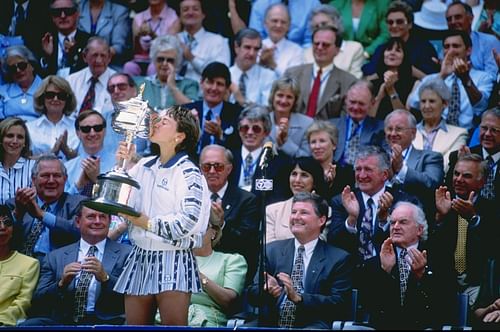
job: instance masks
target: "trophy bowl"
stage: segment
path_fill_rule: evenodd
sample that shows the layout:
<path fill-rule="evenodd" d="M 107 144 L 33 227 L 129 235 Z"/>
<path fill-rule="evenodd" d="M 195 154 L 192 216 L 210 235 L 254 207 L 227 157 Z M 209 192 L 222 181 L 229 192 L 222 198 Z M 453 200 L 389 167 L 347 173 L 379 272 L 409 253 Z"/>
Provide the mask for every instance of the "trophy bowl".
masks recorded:
<path fill-rule="evenodd" d="M 114 215 L 121 213 L 133 216 L 140 216 L 139 212 L 127 204 L 132 193 L 140 189 L 140 184 L 126 173 L 126 160 L 120 160 L 113 170 L 104 174 L 99 175 L 92 191 L 92 199 L 84 203 L 84 205 L 95 210 L 109 214 Z M 122 102 L 117 103 L 112 119 L 112 127 L 115 132 L 126 135 L 125 141 L 129 147 L 135 137 L 149 138 L 149 120 L 151 112 L 147 102 L 142 100 L 142 95 L 144 88 L 144 83 L 140 88 L 138 96 Z"/>

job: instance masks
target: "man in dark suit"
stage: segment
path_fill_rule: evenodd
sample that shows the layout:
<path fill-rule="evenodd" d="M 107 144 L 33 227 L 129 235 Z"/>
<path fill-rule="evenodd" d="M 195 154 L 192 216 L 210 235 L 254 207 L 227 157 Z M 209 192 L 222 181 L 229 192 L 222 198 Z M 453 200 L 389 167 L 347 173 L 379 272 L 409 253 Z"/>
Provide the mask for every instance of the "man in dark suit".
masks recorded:
<path fill-rule="evenodd" d="M 219 145 L 208 145 L 202 149 L 200 157 L 200 167 L 206 180 L 211 193 L 212 203 L 212 211 L 211 218 L 221 218 L 224 220 L 223 224 L 223 236 L 214 249 L 228 253 L 238 253 L 244 256 L 248 264 L 247 277 L 247 282 L 251 281 L 256 270 L 258 249 L 259 245 L 258 233 L 259 227 L 259 211 L 255 195 L 237 187 L 236 185 L 228 183 L 228 178 L 233 168 L 232 163 L 233 156 L 229 150 Z"/>
<path fill-rule="evenodd" d="M 237 128 L 237 123 L 241 108 L 239 105 L 233 104 L 225 101 L 224 99 L 229 89 L 231 82 L 231 78 L 229 70 L 225 64 L 218 62 L 212 62 L 206 66 L 202 72 L 200 84 L 203 94 L 202 100 L 184 105 L 187 109 L 196 109 L 198 116 L 202 134 L 198 146 L 198 153 L 207 145 L 212 144 L 222 145 L 229 149 L 234 149 L 240 144 Z"/>
<path fill-rule="evenodd" d="M 81 239 L 77 242 L 53 251 L 47 255 L 42 265 L 39 282 L 33 298 L 33 310 L 41 317 L 31 317 L 21 325 L 31 326 L 40 325 L 89 325 L 104 324 L 111 325 L 124 324 L 124 302 L 123 295 L 112 290 L 120 275 L 131 248 L 130 246 L 107 239 L 111 216 L 81 205 L 76 219 L 76 223 L 81 233 Z M 86 293 L 82 289 L 84 282 L 86 278 L 90 278 Z M 84 302 L 80 303 L 80 292 Z"/>
<path fill-rule="evenodd" d="M 47 32 L 43 37 L 41 41 L 43 52 L 43 56 L 41 60 L 42 68 L 45 75 L 59 75 L 65 77 L 72 73 L 83 69 L 86 65 L 83 59 L 83 51 L 91 35 L 81 30 L 77 29 L 78 21 L 80 14 L 76 0 L 51 0 L 50 13 L 55 29 L 51 32 Z"/>
<path fill-rule="evenodd" d="M 477 298 L 483 268 L 486 264 L 487 258 L 497 252 L 498 236 L 500 229 L 497 218 L 500 214 L 500 209 L 497 202 L 481 197 L 480 192 L 484 186 L 487 173 L 487 165 L 478 154 L 463 154 L 458 160 L 454 167 L 451 193 L 445 185 L 440 187 L 435 191 L 436 208 L 437 212 L 436 217 L 437 225 L 435 235 L 441 246 L 440 250 L 447 253 L 455 262 L 456 278 L 460 291 L 468 293 L 472 303 Z"/>
<path fill-rule="evenodd" d="M 321 26 L 313 32 L 313 55 L 315 60 L 313 64 L 306 64 L 292 67 L 285 71 L 284 76 L 295 78 L 299 82 L 301 94 L 297 104 L 297 111 L 308 115 L 314 118 L 324 120 L 340 116 L 344 98 L 349 87 L 356 82 L 356 78 L 349 73 L 335 67 L 332 60 L 339 51 L 342 40 L 335 27 L 330 26 Z"/>
<path fill-rule="evenodd" d="M 421 330 L 428 328 L 439 329 L 445 324 L 452 324 L 456 306 L 456 289 L 453 282 L 454 278 L 452 267 L 452 261 L 442 254 L 440 247 L 433 247 L 431 243 L 427 242 L 428 227 L 425 215 L 420 207 L 408 202 L 400 202 L 395 205 L 390 217 L 390 236 L 383 242 L 379 257 L 374 257 L 367 262 L 367 272 L 365 276 L 365 287 L 360 289 L 360 293 L 365 293 L 367 301 L 366 306 L 370 317 L 369 321 L 372 326 L 378 329 Z"/>
<path fill-rule="evenodd" d="M 500 169 L 499 165 L 500 155 L 500 108 L 496 107 L 488 110 L 483 113 L 479 127 L 479 136 L 480 144 L 469 148 L 465 146 L 461 149 L 450 154 L 449 159 L 449 170 L 446 176 L 446 184 L 448 188 L 452 188 L 452 184 L 454 169 L 456 163 L 459 156 L 468 153 L 477 154 L 487 161 L 489 169 L 486 183 L 481 192 L 482 197 L 493 200 L 498 199 L 500 187 Z M 491 185 L 487 191 L 484 189 Z"/>
<path fill-rule="evenodd" d="M 318 237 L 326 224 L 328 212 L 328 204 L 324 199 L 314 193 L 302 192 L 294 196 L 290 221 L 290 229 L 295 238 L 275 241 L 267 245 L 265 265 L 265 270 L 257 273 L 253 284 L 249 289 L 249 302 L 255 305 L 259 304 L 269 306 L 268 315 L 263 317 L 264 321 L 259 322 L 261 326 L 276 326 L 288 328 L 323 329 L 329 329 L 333 320 L 344 319 L 348 308 L 348 300 L 351 288 L 351 281 L 352 261 L 348 253 L 340 249 L 329 245 Z M 268 282 L 264 284 L 264 289 L 259 288 L 259 273 L 263 273 Z"/>
<path fill-rule="evenodd" d="M 264 144 L 268 139 L 271 128 L 271 122 L 268 110 L 265 107 L 254 105 L 243 110 L 238 119 L 238 129 L 241 141 L 241 145 L 232 151 L 234 156 L 233 165 L 233 171 L 230 178 L 230 183 L 234 183 L 241 188 L 254 193 L 261 201 L 262 196 L 261 191 L 257 190 L 255 183 L 256 179 L 264 178 L 273 180 L 273 191 L 265 197 L 264 205 L 289 198 L 289 177 L 292 162 L 290 157 L 283 153 L 277 153 L 273 146 L 274 155 L 264 172 L 259 164 L 262 157 Z"/>
<path fill-rule="evenodd" d="M 33 187 L 19 188 L 16 193 L 15 197 L 6 203 L 14 210 L 16 221 L 21 222 L 24 234 L 21 246 L 23 253 L 41 260 L 52 250 L 69 244 L 77 240 L 80 235 L 74 223 L 78 205 L 86 197 L 78 195 L 72 195 L 63 191 L 67 178 L 66 169 L 61 161 L 54 155 L 42 155 L 35 163 L 32 170 L 32 179 Z"/>
<path fill-rule="evenodd" d="M 8 0 L 2 2 L 2 9 L 0 12 L 0 34 L 7 36 L 22 36 L 24 43 L 39 59 L 42 53 L 41 41 L 44 34 L 51 29 L 51 25 L 49 11 L 49 0 Z M 21 19 L 17 18 L 21 15 Z"/>
<path fill-rule="evenodd" d="M 369 145 L 381 145 L 383 140 L 383 131 L 384 127 L 383 122 L 368 115 L 368 113 L 374 105 L 374 99 L 370 86 L 371 84 L 365 81 L 359 81 L 350 87 L 347 93 L 345 102 L 347 114 L 337 118 L 329 119 L 338 130 L 339 137 L 334 159 L 342 165 L 348 164 L 353 165 L 359 147 Z"/>

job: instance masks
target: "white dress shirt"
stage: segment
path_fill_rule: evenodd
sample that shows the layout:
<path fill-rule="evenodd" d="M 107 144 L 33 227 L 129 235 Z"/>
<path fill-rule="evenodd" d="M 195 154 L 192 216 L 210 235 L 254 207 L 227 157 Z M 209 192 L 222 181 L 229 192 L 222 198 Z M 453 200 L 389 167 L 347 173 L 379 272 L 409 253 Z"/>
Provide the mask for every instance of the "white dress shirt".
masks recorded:
<path fill-rule="evenodd" d="M 301 46 L 285 38 L 282 39 L 276 43 L 272 42 L 270 38 L 265 38 L 262 43 L 264 48 L 275 48 L 274 53 L 274 59 L 277 66 L 274 70 L 279 77 L 284 73 L 286 69 L 303 63 L 303 50 Z"/>
<path fill-rule="evenodd" d="M 251 152 L 244 146 L 242 144 L 241 151 L 242 161 L 240 174 L 238 183 L 240 188 L 246 190 L 250 192 L 251 190 L 252 185 L 245 185 L 244 179 L 245 161 L 246 158 L 248 154 L 251 154 L 253 159 L 252 170 L 252 174 L 254 174 L 258 160 L 262 150 L 262 147 L 259 148 Z"/>
<path fill-rule="evenodd" d="M 275 72 L 256 64 L 246 71 L 247 76 L 246 85 L 246 99 L 250 102 L 265 106 L 267 106 L 270 91 L 273 83 L 278 77 Z M 239 86 L 239 79 L 243 72 L 235 63 L 230 69 L 232 82 Z M 231 95 L 230 102 L 235 102 L 235 97 Z"/>
<path fill-rule="evenodd" d="M 90 284 L 87 299 L 87 303 L 86 312 L 95 312 L 95 306 L 97 295 L 96 293 L 97 289 L 97 279 L 93 276 Z M 85 259 L 87 253 L 91 245 L 84 240 L 80 238 L 80 245 L 78 255 L 78 262 L 83 263 Z M 97 251 L 93 254 L 98 260 L 102 262 L 106 243 L 106 238 L 100 242 L 96 243 Z M 75 285 L 79 283 L 80 274 L 78 273 L 77 278 Z"/>

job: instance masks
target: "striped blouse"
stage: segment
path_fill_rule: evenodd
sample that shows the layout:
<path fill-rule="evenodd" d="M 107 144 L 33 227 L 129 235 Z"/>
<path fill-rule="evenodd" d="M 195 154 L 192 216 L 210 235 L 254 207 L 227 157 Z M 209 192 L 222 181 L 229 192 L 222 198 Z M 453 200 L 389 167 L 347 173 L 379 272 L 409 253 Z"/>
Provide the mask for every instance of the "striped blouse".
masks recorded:
<path fill-rule="evenodd" d="M 0 164 L 0 204 L 4 204 L 8 200 L 15 197 L 16 190 L 19 188 L 30 187 L 32 183 L 31 178 L 31 170 L 36 160 L 27 159 L 23 157 L 20 157 L 14 166 L 8 169 L 5 169 L 1 161 Z"/>

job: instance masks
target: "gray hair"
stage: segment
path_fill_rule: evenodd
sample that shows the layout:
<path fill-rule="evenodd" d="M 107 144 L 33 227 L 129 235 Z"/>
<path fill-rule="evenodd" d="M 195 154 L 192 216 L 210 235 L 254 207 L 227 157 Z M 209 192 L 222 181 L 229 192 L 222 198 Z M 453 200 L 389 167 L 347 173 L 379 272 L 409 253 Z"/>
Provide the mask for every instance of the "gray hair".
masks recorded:
<path fill-rule="evenodd" d="M 267 7 L 264 17 L 266 21 L 268 15 L 271 10 L 277 7 L 280 7 L 284 9 L 287 15 L 288 22 L 290 23 L 291 19 L 290 14 L 288 7 L 284 4 L 280 2 L 276 3 L 275 3 Z"/>
<path fill-rule="evenodd" d="M 296 106 L 300 96 L 300 87 L 298 82 L 295 78 L 289 77 L 284 76 L 284 77 L 278 79 L 274 81 L 269 95 L 268 102 L 270 108 L 272 109 L 273 101 L 276 93 L 280 90 L 290 89 L 295 97 L 294 103 L 291 109 L 291 113 L 296 111 Z"/>
<path fill-rule="evenodd" d="M 232 164 L 234 159 L 232 152 L 228 149 L 223 146 L 216 144 L 211 144 L 206 146 L 201 150 L 200 157 L 200 163 L 201 161 L 202 157 L 207 151 L 212 150 L 218 150 L 223 152 L 225 159 L 227 163 Z"/>
<path fill-rule="evenodd" d="M 414 115 L 408 111 L 404 109 L 396 109 L 388 114 L 385 119 L 384 122 L 384 127 L 388 127 L 387 126 L 392 117 L 396 116 L 397 115 L 404 115 L 406 116 L 409 128 L 415 129 L 417 124 L 417 123 L 416 119 Z"/>
<path fill-rule="evenodd" d="M 500 119 L 500 107 L 496 106 L 498 107 L 495 107 L 488 109 L 482 114 L 481 119 L 485 119 L 483 118 L 488 115 L 492 115 L 496 117 L 498 119 Z"/>
<path fill-rule="evenodd" d="M 4 72 L 8 74 L 7 63 L 8 58 L 13 57 L 18 57 L 22 58 L 31 64 L 36 73 L 38 66 L 38 61 L 34 55 L 32 51 L 23 45 L 15 45 L 7 48 L 2 59 L 1 63 L 3 64 L 2 68 Z M 6 75 L 9 76 L 11 75 Z M 10 77 L 5 77 L 8 78 Z"/>
<path fill-rule="evenodd" d="M 481 179 L 486 179 L 489 173 L 489 169 L 488 162 L 481 157 L 480 155 L 472 153 L 466 153 L 458 157 L 456 165 L 459 162 L 472 162 L 477 163 L 479 164 L 480 178 Z"/>
<path fill-rule="evenodd" d="M 322 4 L 312 9 L 309 20 L 309 23 L 311 31 L 315 29 L 312 25 L 312 18 L 319 14 L 323 14 L 329 17 L 332 21 L 333 26 L 336 28 L 339 35 L 343 35 L 344 30 L 342 18 L 340 14 L 336 8 L 331 5 L 326 4 Z"/>
<path fill-rule="evenodd" d="M 239 47 L 241 45 L 244 38 L 251 39 L 251 40 L 258 39 L 262 40 L 262 38 L 260 34 L 257 30 L 250 28 L 244 28 L 237 32 L 235 36 L 235 45 Z"/>
<path fill-rule="evenodd" d="M 262 121 L 264 127 L 264 131 L 270 134 L 272 126 L 270 116 L 268 110 L 264 106 L 256 105 L 252 105 L 242 110 L 238 120 L 238 130 L 242 120 L 246 119 L 251 122 Z"/>
<path fill-rule="evenodd" d="M 309 142 L 311 135 L 315 133 L 322 132 L 326 132 L 328 135 L 331 141 L 334 145 L 337 145 L 338 139 L 338 130 L 336 126 L 332 123 L 328 121 L 324 120 L 314 120 L 313 122 L 308 128 L 306 132 L 306 136 L 308 141 Z"/>
<path fill-rule="evenodd" d="M 354 166 L 359 161 L 357 160 L 362 160 L 366 159 L 370 157 L 376 157 L 378 161 L 378 165 L 379 169 L 383 171 L 385 170 L 389 170 L 391 166 L 390 158 L 389 154 L 378 146 L 368 145 L 370 146 L 364 146 L 360 147 L 356 156 Z"/>
<path fill-rule="evenodd" d="M 348 91 L 354 90 L 359 88 L 363 88 L 369 91 L 369 93 L 371 97 L 371 102 L 374 98 L 374 94 L 373 91 L 374 87 L 372 83 L 370 81 L 363 79 L 357 81 L 352 85 L 351 85 L 347 91 L 348 94 L 350 92 Z"/>
<path fill-rule="evenodd" d="M 109 54 L 110 52 L 110 47 L 108 41 L 104 38 L 100 36 L 93 36 L 89 38 L 85 47 L 83 51 L 84 54 L 86 55 L 92 46 L 92 44 L 96 43 L 100 45 L 102 45 L 107 48 Z"/>
<path fill-rule="evenodd" d="M 443 100 L 447 102 L 450 100 L 451 96 L 450 90 L 443 80 L 439 78 L 435 78 L 425 82 L 420 85 L 418 94 L 420 99 L 422 95 L 425 90 L 429 90 L 434 92 Z"/>
<path fill-rule="evenodd" d="M 183 61 L 183 52 L 179 41 L 177 37 L 172 35 L 162 35 L 164 36 L 159 36 L 153 40 L 151 46 L 149 54 L 151 61 L 156 61 L 156 56 L 157 58 L 158 53 L 172 50 L 176 52 L 175 68 L 179 68 Z"/>
<path fill-rule="evenodd" d="M 421 207 L 410 202 L 405 201 L 401 201 L 397 203 L 396 203 L 392 210 L 393 211 L 399 207 L 402 206 L 406 206 L 411 208 L 414 221 L 423 228 L 422 231 L 420 238 L 422 241 L 426 241 L 428 237 L 428 225 L 425 214 L 422 209 Z M 389 222 L 391 221 L 391 217 L 389 215 Z"/>
<path fill-rule="evenodd" d="M 53 160 L 58 161 L 59 165 L 60 165 L 60 169 L 64 176 L 67 177 L 67 171 L 65 166 L 63 162 L 55 155 L 51 153 L 46 153 L 48 154 L 43 154 L 37 158 L 35 162 L 31 171 L 31 177 L 34 178 L 38 175 L 41 161 L 51 161 Z"/>

